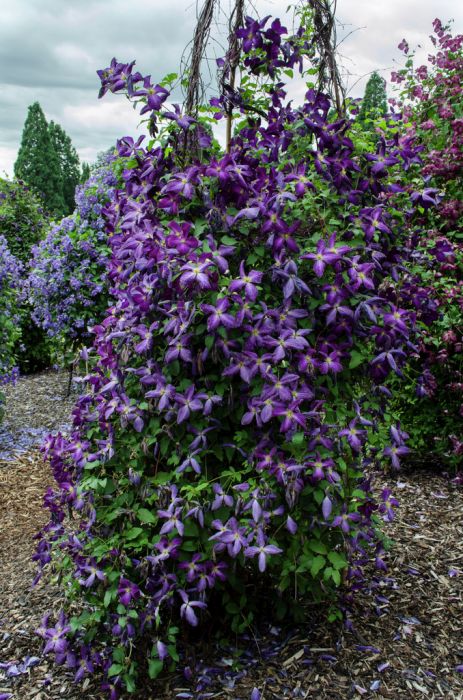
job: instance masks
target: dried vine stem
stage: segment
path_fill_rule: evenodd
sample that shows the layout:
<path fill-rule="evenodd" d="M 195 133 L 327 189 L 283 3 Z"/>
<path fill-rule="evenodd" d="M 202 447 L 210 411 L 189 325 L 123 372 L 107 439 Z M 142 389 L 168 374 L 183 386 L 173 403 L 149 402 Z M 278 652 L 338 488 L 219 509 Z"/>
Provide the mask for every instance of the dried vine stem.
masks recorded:
<path fill-rule="evenodd" d="M 318 85 L 320 90 L 327 90 L 334 98 L 339 118 L 345 114 L 345 92 L 337 65 L 336 58 L 336 25 L 335 21 L 336 5 L 336 0 L 307 0 L 309 5 L 313 12 L 314 35 L 313 42 L 319 56 Z"/>
<path fill-rule="evenodd" d="M 199 13 L 193 38 L 191 52 L 187 64 L 187 69 L 184 75 L 188 82 L 184 105 L 184 110 L 186 114 L 195 118 L 198 116 L 198 109 L 203 100 L 205 91 L 201 73 L 201 65 L 204 58 L 210 35 L 211 26 L 214 15 L 215 8 L 219 5 L 220 0 L 205 0 L 200 12 Z M 197 155 L 199 148 L 197 134 L 196 130 L 188 130 L 185 140 L 185 157 L 187 160 Z"/>
<path fill-rule="evenodd" d="M 232 92 L 235 90 L 236 72 L 239 63 L 240 55 L 240 43 L 236 35 L 237 30 L 244 25 L 244 10 L 245 0 L 236 0 L 235 5 L 230 17 L 229 24 L 229 39 L 228 58 L 229 80 L 229 85 Z M 227 116 L 226 131 L 226 149 L 229 153 L 232 133 L 233 113 L 231 109 Z M 222 81 L 224 76 L 223 74 Z"/>
<path fill-rule="evenodd" d="M 216 11 L 220 6 L 220 0 L 205 0 L 198 17 L 186 70 L 184 74 L 188 81 L 188 85 L 184 105 L 185 113 L 196 118 L 198 114 L 198 108 L 203 100 L 205 91 L 201 73 L 201 65 L 205 55 L 210 36 L 211 25 Z M 240 43 L 236 35 L 237 31 L 244 23 L 245 0 L 235 0 L 228 23 L 229 30 L 228 41 L 227 62 L 219 80 L 222 93 L 234 93 L 236 80 L 236 73 L 240 57 Z M 229 151 L 231 139 L 233 115 L 231 108 L 227 115 L 226 132 L 226 147 Z M 189 134 L 186 149 L 192 155 L 198 150 L 194 132 Z"/>
<path fill-rule="evenodd" d="M 189 60 L 189 64 L 187 76 L 188 84 L 184 106 L 185 111 L 188 115 L 197 116 L 198 112 L 198 107 L 202 100 L 204 91 L 201 73 L 201 64 L 204 57 L 210 34 L 211 24 L 213 19 L 215 7 L 219 4 L 219 0 L 205 0 L 205 1 L 199 14 L 192 42 L 192 48 Z"/>

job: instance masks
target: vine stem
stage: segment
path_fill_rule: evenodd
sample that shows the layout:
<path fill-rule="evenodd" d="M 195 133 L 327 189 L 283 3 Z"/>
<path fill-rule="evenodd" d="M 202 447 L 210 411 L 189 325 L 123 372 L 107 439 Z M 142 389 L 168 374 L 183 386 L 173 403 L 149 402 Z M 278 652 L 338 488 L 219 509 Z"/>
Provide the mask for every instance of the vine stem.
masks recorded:
<path fill-rule="evenodd" d="M 231 91 L 234 92 L 236 81 L 236 74 L 240 56 L 240 45 L 236 33 L 240 26 L 242 26 L 244 21 L 244 0 L 236 0 L 234 9 L 230 17 L 229 28 L 229 48 L 228 52 L 229 64 L 229 83 Z M 226 150 L 229 154 L 232 135 L 233 111 L 231 107 L 227 116 L 226 129 Z"/>

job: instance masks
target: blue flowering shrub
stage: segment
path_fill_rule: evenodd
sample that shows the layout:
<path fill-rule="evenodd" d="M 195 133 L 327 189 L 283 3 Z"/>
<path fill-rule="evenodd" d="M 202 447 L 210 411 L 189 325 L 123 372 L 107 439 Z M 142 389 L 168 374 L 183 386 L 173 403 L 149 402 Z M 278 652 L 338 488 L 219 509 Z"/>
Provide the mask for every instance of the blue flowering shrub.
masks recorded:
<path fill-rule="evenodd" d="M 405 436 L 386 411 L 391 376 L 400 374 L 410 347 L 414 316 L 390 300 L 384 281 L 399 274 L 412 208 L 403 173 L 420 162 L 411 139 L 396 128 L 379 140 L 374 154 L 356 150 L 347 117 L 329 121 L 330 98 L 309 88 L 301 107 L 287 102 L 281 75 L 302 65 L 302 34 L 289 38 L 279 23 L 245 21 L 242 68 L 247 89 L 213 100 L 213 119 L 242 114 L 228 152 L 212 157 L 197 122 L 176 108 L 164 109 L 168 91 L 115 60 L 101 73 L 102 93 L 125 91 L 149 111 L 152 133 L 167 119 L 170 129 L 145 147 L 128 137 L 118 143 L 119 156 L 128 158 L 122 184 L 104 211 L 111 249 L 109 276 L 116 300 L 96 328 L 93 354 L 83 353 L 88 369 L 86 390 L 76 403 L 72 435 L 50 437 L 44 447 L 57 484 L 45 497 L 52 519 L 42 532 L 35 557 L 42 568 L 57 575 L 74 611 L 53 623 L 48 616 L 39 630 L 47 651 L 74 668 L 78 679 L 99 668 L 110 696 L 135 689 L 140 672 L 153 678 L 178 663 L 189 628 L 204 624 L 215 615 L 235 634 L 247 628 L 268 596 L 278 616 L 301 613 L 303 601 L 336 601 L 340 588 L 347 597 L 367 584 L 365 566 L 372 560 L 384 570 L 381 518 L 391 518 L 395 500 L 388 489 L 375 497 L 366 467 L 380 463 L 395 464 L 406 451 Z M 185 161 L 185 143 L 198 130 L 203 158 Z M 267 118 L 256 117 L 247 99 L 252 93 Z M 69 508 L 76 517 L 64 520 Z"/>
<path fill-rule="evenodd" d="M 102 315 L 108 304 L 108 284 L 107 279 L 108 261 L 110 252 L 103 211 L 110 200 L 116 183 L 116 177 L 110 164 L 105 164 L 85 183 L 76 189 L 76 211 L 52 227 L 45 239 L 33 248 L 31 264 L 27 284 L 29 301 L 34 322 L 48 333 L 48 337 L 53 338 L 55 351 L 64 353 L 87 341 L 90 336 L 89 329 Z"/>
<path fill-rule="evenodd" d="M 1 390 L 3 386 L 16 379 L 18 372 L 15 361 L 15 349 L 20 333 L 18 326 L 19 319 L 18 312 L 18 301 L 22 271 L 22 265 L 18 260 L 9 250 L 5 237 L 0 235 L 0 422 L 4 413 L 4 395 Z"/>

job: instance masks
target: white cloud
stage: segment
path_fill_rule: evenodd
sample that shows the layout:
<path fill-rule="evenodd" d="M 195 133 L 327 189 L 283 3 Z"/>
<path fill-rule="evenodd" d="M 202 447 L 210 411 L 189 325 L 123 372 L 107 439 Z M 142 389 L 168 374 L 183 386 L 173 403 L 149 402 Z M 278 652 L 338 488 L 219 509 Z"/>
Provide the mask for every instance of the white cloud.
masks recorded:
<path fill-rule="evenodd" d="M 53 53 L 60 62 L 71 65 L 84 63 L 93 68 L 93 61 L 90 52 L 75 44 L 66 42 L 66 43 L 57 44 L 53 49 Z"/>
<path fill-rule="evenodd" d="M 11 177 L 13 170 L 14 163 L 16 159 L 17 153 L 17 149 L 14 147 L 0 146 L 0 178 L 5 177 Z"/>

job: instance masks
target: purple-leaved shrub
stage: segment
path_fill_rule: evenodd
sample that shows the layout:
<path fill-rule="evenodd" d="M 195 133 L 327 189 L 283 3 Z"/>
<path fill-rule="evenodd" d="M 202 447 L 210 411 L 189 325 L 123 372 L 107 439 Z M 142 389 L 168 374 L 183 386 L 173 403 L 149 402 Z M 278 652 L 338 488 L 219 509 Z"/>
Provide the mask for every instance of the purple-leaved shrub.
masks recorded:
<path fill-rule="evenodd" d="M 123 689 L 134 692 L 140 671 L 153 678 L 179 661 L 178 637 L 215 613 L 234 633 L 244 631 L 268 596 L 277 615 L 303 611 L 303 601 L 335 600 L 341 587 L 347 597 L 367 583 L 365 567 L 373 558 L 379 571 L 385 568 L 380 528 L 381 518 L 391 518 L 395 501 L 388 490 L 375 497 L 367 467 L 385 461 L 396 465 L 406 449 L 403 434 L 386 413 L 391 375 L 399 374 L 410 350 L 414 316 L 390 300 L 384 282 L 400 275 L 413 208 L 404 174 L 420 164 L 412 139 L 394 127 L 378 140 L 376 153 L 363 153 L 350 138 L 350 119 L 330 120 L 330 99 L 311 88 L 299 108 L 286 101 L 283 73 L 303 67 L 304 30 L 290 38 L 278 22 L 247 20 L 241 32 L 243 89 L 213 100 L 214 119 L 231 109 L 243 117 L 227 153 L 211 156 L 201 131 L 201 159 L 186 160 L 185 139 L 199 125 L 176 105 L 166 108 L 168 90 L 115 60 L 101 74 L 102 92 L 126 92 L 148 112 L 152 132 L 167 118 L 170 128 L 147 146 L 128 137 L 118 143 L 119 156 L 128 159 L 121 186 L 102 212 L 110 238 L 109 276 L 116 301 L 96 327 L 93 354 L 82 357 L 88 364 L 86 390 L 75 405 L 72 435 L 50 437 L 44 447 L 57 483 L 44 497 L 52 519 L 41 532 L 35 558 L 42 568 L 59 574 L 63 590 L 81 614 L 63 613 L 56 624 L 46 618 L 40 630 L 47 651 L 76 671 L 76 680 L 99 668 L 111 699 Z M 267 118 L 249 114 L 251 95 Z"/>

